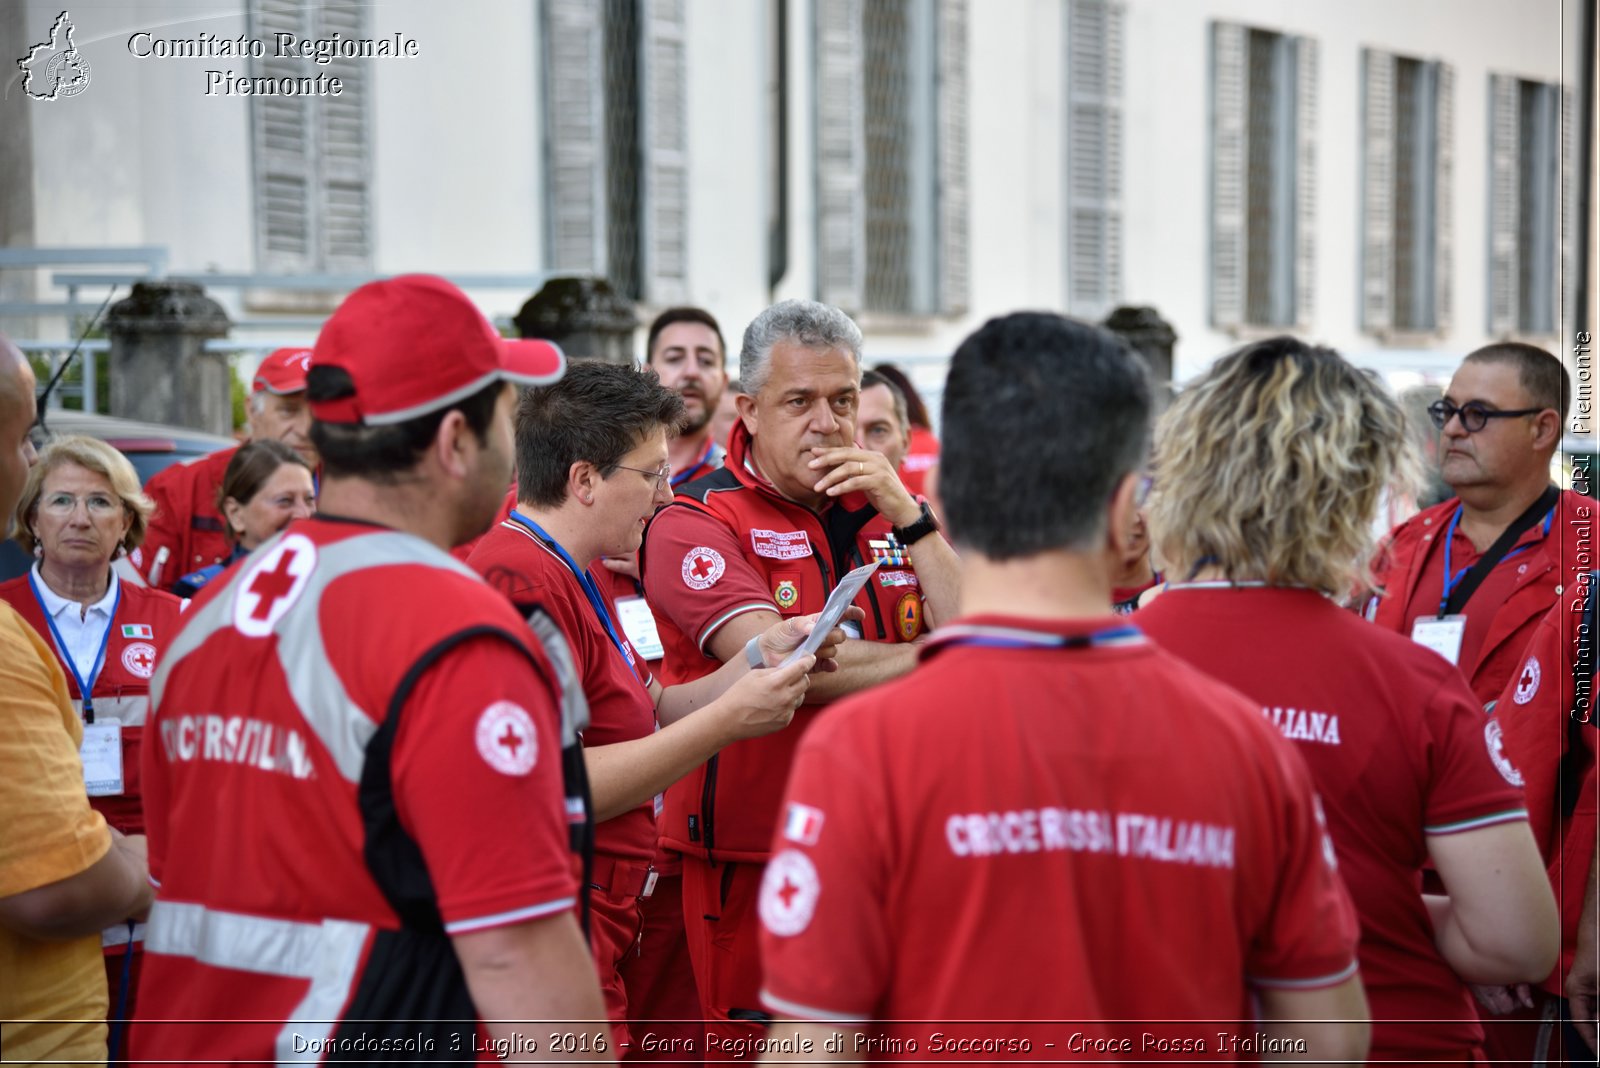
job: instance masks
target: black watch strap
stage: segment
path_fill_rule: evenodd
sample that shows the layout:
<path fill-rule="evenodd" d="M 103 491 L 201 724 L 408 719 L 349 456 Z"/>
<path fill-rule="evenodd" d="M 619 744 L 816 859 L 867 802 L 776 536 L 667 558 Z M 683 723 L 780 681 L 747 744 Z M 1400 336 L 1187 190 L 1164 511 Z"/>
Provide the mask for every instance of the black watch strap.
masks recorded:
<path fill-rule="evenodd" d="M 924 501 L 921 505 L 921 511 L 918 519 L 906 527 L 895 527 L 892 531 L 895 538 L 908 547 L 930 534 L 937 532 L 941 528 L 928 503 Z"/>

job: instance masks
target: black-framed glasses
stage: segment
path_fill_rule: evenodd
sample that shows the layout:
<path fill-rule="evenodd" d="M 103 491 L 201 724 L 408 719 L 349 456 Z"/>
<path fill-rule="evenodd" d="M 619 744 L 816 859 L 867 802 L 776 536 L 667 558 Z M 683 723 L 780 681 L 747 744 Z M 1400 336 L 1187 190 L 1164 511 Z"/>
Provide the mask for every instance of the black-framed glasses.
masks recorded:
<path fill-rule="evenodd" d="M 655 481 L 655 488 L 658 493 L 665 490 L 670 482 L 671 472 L 670 465 L 664 465 L 658 469 L 640 469 L 616 463 L 615 468 L 623 470 L 627 470 L 646 475 Z"/>
<path fill-rule="evenodd" d="M 1468 433 L 1475 433 L 1482 430 L 1491 419 L 1517 417 L 1541 413 L 1545 408 L 1533 408 L 1502 410 L 1490 408 L 1478 401 L 1469 401 L 1464 405 L 1458 406 L 1447 400 L 1441 399 L 1429 405 L 1427 411 L 1437 429 L 1443 430 L 1453 417 L 1459 416 L 1464 430 Z"/>

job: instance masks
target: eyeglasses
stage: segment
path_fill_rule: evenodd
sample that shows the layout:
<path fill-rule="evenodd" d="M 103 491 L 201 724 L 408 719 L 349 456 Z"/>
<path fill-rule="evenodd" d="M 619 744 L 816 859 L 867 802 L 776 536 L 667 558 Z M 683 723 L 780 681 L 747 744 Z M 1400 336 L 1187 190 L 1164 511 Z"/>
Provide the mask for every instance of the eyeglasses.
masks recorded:
<path fill-rule="evenodd" d="M 618 469 L 633 471 L 650 477 L 655 483 L 656 492 L 662 492 L 667 488 L 671 475 L 670 465 L 664 465 L 660 468 L 655 470 L 634 468 L 626 465 L 617 464 L 613 465 Z"/>
<path fill-rule="evenodd" d="M 1437 429 L 1443 430 L 1453 417 L 1459 416 L 1463 429 L 1468 433 L 1475 433 L 1484 429 L 1490 419 L 1517 417 L 1536 414 L 1546 410 L 1540 407 L 1510 410 L 1492 409 L 1478 401 L 1470 401 L 1460 407 L 1447 400 L 1441 399 L 1428 406 L 1427 411 Z"/>
<path fill-rule="evenodd" d="M 62 492 L 47 495 L 41 499 L 38 506 L 41 511 L 56 516 L 68 516 L 74 513 L 81 501 L 90 517 L 102 517 L 112 515 L 122 509 L 124 503 L 119 499 L 105 494 L 97 493 L 82 497 Z"/>

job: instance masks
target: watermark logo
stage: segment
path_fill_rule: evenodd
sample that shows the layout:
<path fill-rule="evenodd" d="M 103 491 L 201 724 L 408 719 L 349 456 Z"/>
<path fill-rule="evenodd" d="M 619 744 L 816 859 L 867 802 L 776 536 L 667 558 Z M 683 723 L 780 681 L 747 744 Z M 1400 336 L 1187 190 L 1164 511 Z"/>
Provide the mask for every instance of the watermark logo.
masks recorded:
<path fill-rule="evenodd" d="M 79 95 L 89 86 L 91 75 L 90 65 L 73 44 L 74 26 L 67 11 L 62 11 L 52 26 L 49 40 L 35 45 L 16 64 L 22 72 L 22 87 L 25 94 L 35 100 L 50 101 Z"/>

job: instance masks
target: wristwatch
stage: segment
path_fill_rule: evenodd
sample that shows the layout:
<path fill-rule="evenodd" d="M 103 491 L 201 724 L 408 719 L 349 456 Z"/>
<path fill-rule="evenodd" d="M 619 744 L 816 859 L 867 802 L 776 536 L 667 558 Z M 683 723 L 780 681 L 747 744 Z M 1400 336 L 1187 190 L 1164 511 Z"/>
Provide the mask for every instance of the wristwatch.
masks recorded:
<path fill-rule="evenodd" d="M 920 517 L 910 525 L 903 527 L 893 527 L 892 532 L 894 537 L 904 545 L 908 547 L 925 537 L 940 530 L 940 525 L 929 504 L 925 500 L 921 505 Z"/>

